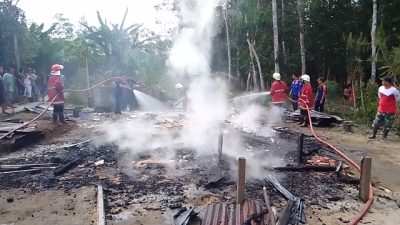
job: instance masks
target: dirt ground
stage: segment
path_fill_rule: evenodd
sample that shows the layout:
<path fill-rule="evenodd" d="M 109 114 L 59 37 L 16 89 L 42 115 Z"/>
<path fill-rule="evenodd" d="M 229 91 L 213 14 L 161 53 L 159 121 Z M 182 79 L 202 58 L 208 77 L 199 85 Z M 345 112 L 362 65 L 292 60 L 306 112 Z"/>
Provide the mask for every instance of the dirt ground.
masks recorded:
<path fill-rule="evenodd" d="M 363 156 L 372 156 L 372 181 L 374 188 L 374 203 L 369 213 L 362 222 L 362 224 L 383 224 L 392 225 L 399 224 L 398 216 L 400 212 L 400 180 L 398 174 L 400 174 L 400 137 L 392 134 L 390 134 L 386 140 L 382 140 L 380 132 L 376 140 L 370 140 L 366 137 L 371 134 L 371 128 L 360 126 L 355 126 L 352 133 L 344 132 L 343 127 L 338 125 L 330 128 L 314 128 L 318 136 L 342 150 L 354 160 L 360 162 Z M 359 211 L 361 204 L 358 206 L 350 206 L 345 204 L 340 206 L 336 205 L 332 206 L 331 211 L 327 211 L 319 210 L 319 215 L 333 221 L 339 219 L 334 215 L 343 207 L 356 207 Z M 312 136 L 312 134 L 309 128 L 302 128 L 293 123 L 285 124 L 292 129 Z M 344 218 L 340 218 L 341 222 L 349 221 L 351 216 Z M 319 224 L 317 219 L 314 224 Z M 324 224 L 335 224 L 334 222 L 330 223 Z M 357 198 L 357 196 L 352 197 Z"/>
<path fill-rule="evenodd" d="M 33 183 L 31 188 L 0 188 L 0 225 L 8 225 L 93 224 L 97 224 L 96 193 L 95 185 L 80 185 L 69 188 L 57 186 L 43 190 L 36 187 L 40 184 Z M 361 224 L 372 224 L 395 225 L 399 224 L 398 216 L 400 212 L 400 180 L 397 176 L 400 172 L 400 138 L 392 135 L 385 141 L 376 140 L 370 141 L 366 138 L 369 129 L 354 127 L 354 133 L 344 133 L 342 127 L 337 126 L 330 128 L 316 128 L 316 132 L 324 139 L 337 146 L 356 160 L 360 160 L 365 155 L 373 156 L 373 183 L 375 194 L 374 206 Z M 45 131 L 47 137 L 36 145 L 24 148 L 16 152 L 4 154 L 0 154 L 0 164 L 6 163 L 10 161 L 21 160 L 40 154 L 51 154 L 58 151 L 64 146 L 83 141 L 93 137 L 92 131 L 101 121 L 92 124 L 86 121 L 70 122 L 68 126 L 56 127 L 47 120 L 43 120 L 38 123 L 38 128 Z M 335 225 L 348 223 L 361 208 L 362 204 L 358 199 L 356 186 L 345 186 L 340 192 L 348 195 L 343 200 L 329 202 L 325 204 L 305 205 L 309 225 Z M 144 198 L 130 199 L 129 207 L 125 207 L 113 216 L 107 216 L 107 223 L 116 225 L 125 224 L 172 224 L 171 217 L 173 213 L 170 209 L 160 211 L 160 200 L 163 196 L 151 195 Z M 234 197 L 234 189 L 221 194 L 195 189 L 199 193 L 186 201 L 187 206 L 221 201 L 231 201 Z M 282 124 L 292 130 L 311 134 L 307 128 L 300 128 L 289 122 Z M 29 114 L 19 114 L 18 118 L 29 119 L 35 115 Z M 249 186 L 248 191 L 255 191 L 259 188 L 256 183 Z M 104 193 L 109 196 L 114 191 L 110 190 Z M 115 178 L 119 173 L 111 172 Z M 107 170 L 102 170 L 98 173 L 107 173 Z M 111 198 L 122 197 L 117 194 Z M 191 188 L 185 187 L 183 189 L 191 190 Z M 110 212 L 114 209 L 106 209 Z"/>
<path fill-rule="evenodd" d="M 338 147 L 355 160 L 359 162 L 363 156 L 372 156 L 373 183 L 378 186 L 384 187 L 398 195 L 400 195 L 400 179 L 393 179 L 400 174 L 400 137 L 391 133 L 386 140 L 382 140 L 381 135 L 379 132 L 376 139 L 370 141 L 367 137 L 371 134 L 372 130 L 366 127 L 359 126 L 353 127 L 353 133 L 344 132 L 342 126 L 335 126 L 330 128 L 320 128 L 316 127 L 315 130 L 320 137 L 332 144 Z M 293 129 L 298 130 L 307 134 L 312 135 L 308 128 L 301 128 L 292 123 L 286 124 Z"/>

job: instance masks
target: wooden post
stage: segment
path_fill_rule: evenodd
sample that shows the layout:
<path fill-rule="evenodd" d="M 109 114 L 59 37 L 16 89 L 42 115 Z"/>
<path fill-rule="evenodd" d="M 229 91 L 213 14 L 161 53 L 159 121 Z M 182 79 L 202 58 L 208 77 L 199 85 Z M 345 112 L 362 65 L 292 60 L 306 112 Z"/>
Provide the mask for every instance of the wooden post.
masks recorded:
<path fill-rule="evenodd" d="M 302 164 L 303 157 L 304 153 L 303 151 L 304 139 L 304 134 L 302 133 L 299 134 L 298 143 L 298 164 Z"/>
<path fill-rule="evenodd" d="M 97 225 L 105 225 L 105 217 L 104 204 L 103 189 L 102 185 L 98 185 L 97 199 L 97 203 L 98 221 Z"/>
<path fill-rule="evenodd" d="M 361 162 L 361 166 L 360 183 L 359 196 L 363 202 L 367 202 L 368 200 L 369 195 L 371 178 L 371 174 L 372 158 L 368 156 L 364 156 Z"/>
<path fill-rule="evenodd" d="M 246 160 L 244 157 L 240 157 L 238 160 L 238 171 L 237 190 L 237 204 L 243 204 L 245 200 L 245 176 L 246 164 Z"/>
<path fill-rule="evenodd" d="M 223 140 L 223 131 L 220 131 L 219 135 L 218 144 L 218 154 L 220 160 L 222 157 Z"/>
<path fill-rule="evenodd" d="M 269 212 L 269 214 L 270 218 L 269 218 L 271 223 L 275 225 L 276 224 L 274 212 L 273 211 L 270 203 L 269 198 L 266 187 L 263 187 L 263 194 L 265 203 Z"/>

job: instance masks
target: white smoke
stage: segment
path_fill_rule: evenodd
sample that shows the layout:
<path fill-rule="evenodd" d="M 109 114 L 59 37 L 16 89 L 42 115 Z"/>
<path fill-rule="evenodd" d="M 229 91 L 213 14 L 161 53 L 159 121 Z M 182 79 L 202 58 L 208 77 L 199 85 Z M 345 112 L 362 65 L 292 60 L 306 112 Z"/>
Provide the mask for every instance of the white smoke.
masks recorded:
<path fill-rule="evenodd" d="M 186 76 L 190 77 L 191 82 L 188 88 L 188 119 L 184 125 L 183 132 L 183 140 L 186 145 L 205 152 L 210 147 L 209 143 L 216 143 L 217 132 L 219 131 L 219 124 L 223 122 L 227 115 L 227 88 L 223 81 L 212 78 L 210 71 L 211 46 L 215 16 L 215 11 L 218 1 L 216 0 L 205 0 L 201 1 L 193 0 L 179 0 L 180 15 L 183 27 L 179 33 L 173 46 L 167 63 L 171 69 L 172 73 L 182 77 Z"/>
<path fill-rule="evenodd" d="M 168 117 L 151 120 L 141 120 L 140 115 L 135 119 L 103 125 L 100 129 L 98 139 L 102 143 L 116 143 L 120 149 L 127 151 L 134 155 L 139 152 L 159 148 L 176 149 L 180 147 L 195 149 L 200 155 L 204 154 L 217 153 L 218 137 L 222 125 L 228 118 L 233 125 L 251 133 L 261 136 L 272 136 L 271 124 L 279 120 L 279 109 L 275 107 L 265 108 L 252 102 L 245 104 L 231 117 L 232 111 L 229 107 L 227 96 L 228 90 L 224 80 L 213 77 L 210 67 L 210 63 L 213 32 L 213 24 L 218 0 L 178 0 L 183 27 L 177 35 L 167 63 L 171 74 L 176 75 L 176 79 L 189 76 L 190 80 L 186 85 L 189 104 L 185 118 L 174 118 L 172 123 L 167 124 L 180 127 L 168 130 L 158 126 L 156 121 L 169 121 Z M 276 165 L 280 163 L 278 159 L 271 157 L 267 159 L 263 159 L 254 154 L 244 142 L 238 130 L 226 129 L 224 137 L 223 154 L 236 158 L 243 156 L 247 157 L 248 163 L 248 169 L 254 177 L 260 176 L 262 166 Z M 231 165 L 233 174 L 236 166 Z M 267 93 L 260 93 L 265 97 Z M 163 117 L 160 113 L 157 117 Z M 249 99 L 245 97 L 241 99 Z"/>

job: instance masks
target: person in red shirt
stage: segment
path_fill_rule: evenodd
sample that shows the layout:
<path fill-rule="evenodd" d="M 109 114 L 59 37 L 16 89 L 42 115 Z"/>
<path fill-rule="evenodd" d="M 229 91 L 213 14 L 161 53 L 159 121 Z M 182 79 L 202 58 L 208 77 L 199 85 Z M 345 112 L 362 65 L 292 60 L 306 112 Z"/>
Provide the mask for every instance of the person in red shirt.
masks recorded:
<path fill-rule="evenodd" d="M 313 99 L 313 92 L 312 87 L 310 83 L 310 76 L 308 75 L 302 75 L 301 78 L 303 82 L 303 84 L 301 92 L 299 97 L 300 107 L 300 114 L 303 116 L 298 124 L 304 126 L 302 127 L 307 127 L 310 121 L 309 120 L 308 112 L 307 108 L 307 106 L 310 111 L 314 104 Z"/>
<path fill-rule="evenodd" d="M 375 139 L 378 130 L 382 125 L 384 126 L 383 135 L 384 140 L 387 137 L 391 127 L 393 126 L 394 121 L 394 117 L 397 111 L 397 104 L 400 100 L 400 94 L 397 88 L 393 86 L 392 81 L 392 77 L 386 76 L 380 80 L 382 80 L 382 86 L 379 87 L 378 92 L 379 101 L 378 110 L 373 125 L 372 124 L 373 130 L 373 134 L 368 138 Z"/>
<path fill-rule="evenodd" d="M 64 88 L 62 79 L 61 75 L 61 71 L 64 67 L 61 65 L 56 64 L 51 67 L 51 74 L 48 81 L 48 90 L 49 102 L 54 101 L 52 102 L 53 108 L 53 123 L 58 123 L 58 121 L 61 123 L 65 123 L 64 112 L 65 97 L 64 96 Z"/>
<path fill-rule="evenodd" d="M 277 106 L 282 106 L 282 105 L 285 101 L 287 97 L 286 96 L 287 86 L 285 82 L 281 80 L 281 76 L 279 73 L 275 73 L 274 72 L 273 77 L 275 81 L 272 84 L 270 91 L 270 95 L 272 96 L 272 103 Z"/>

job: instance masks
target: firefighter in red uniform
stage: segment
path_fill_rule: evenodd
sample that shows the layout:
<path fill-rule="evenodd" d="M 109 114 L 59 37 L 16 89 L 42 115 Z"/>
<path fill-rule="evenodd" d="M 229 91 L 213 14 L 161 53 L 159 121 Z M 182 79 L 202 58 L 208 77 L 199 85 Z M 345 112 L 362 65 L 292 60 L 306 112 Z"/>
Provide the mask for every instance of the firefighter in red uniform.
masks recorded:
<path fill-rule="evenodd" d="M 64 106 L 65 102 L 63 81 L 61 75 L 61 71 L 64 67 L 61 65 L 56 64 L 51 67 L 51 74 L 48 81 L 48 90 L 49 102 L 53 101 L 53 122 L 58 124 L 58 120 L 61 123 L 65 123 L 64 112 Z"/>
<path fill-rule="evenodd" d="M 286 83 L 283 81 L 281 81 L 281 76 L 279 73 L 275 73 L 274 72 L 273 77 L 275 80 L 272 84 L 270 91 L 270 95 L 272 96 L 272 103 L 277 106 L 282 106 L 286 99 L 286 92 L 288 88 L 287 87 Z"/>
<path fill-rule="evenodd" d="M 300 107 L 300 114 L 303 116 L 298 124 L 304 126 L 302 127 L 307 127 L 310 121 L 309 120 L 307 106 L 310 111 L 314 104 L 313 99 L 313 92 L 312 87 L 310 83 L 310 76 L 308 75 L 302 75 L 301 78 L 303 82 L 301 93 L 299 97 Z"/>

